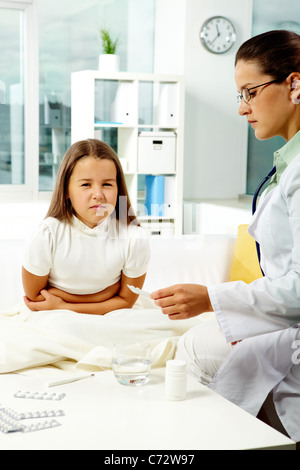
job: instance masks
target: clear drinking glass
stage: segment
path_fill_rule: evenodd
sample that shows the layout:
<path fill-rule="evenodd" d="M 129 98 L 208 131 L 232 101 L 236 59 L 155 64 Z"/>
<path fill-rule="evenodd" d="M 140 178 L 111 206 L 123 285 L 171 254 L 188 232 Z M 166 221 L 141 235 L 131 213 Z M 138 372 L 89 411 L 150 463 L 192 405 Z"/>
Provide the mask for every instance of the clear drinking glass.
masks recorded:
<path fill-rule="evenodd" d="M 120 342 L 114 346 L 112 361 L 112 368 L 116 377 L 120 384 L 124 385 L 139 386 L 145 384 L 151 369 L 151 352 L 149 344 L 137 342 Z"/>

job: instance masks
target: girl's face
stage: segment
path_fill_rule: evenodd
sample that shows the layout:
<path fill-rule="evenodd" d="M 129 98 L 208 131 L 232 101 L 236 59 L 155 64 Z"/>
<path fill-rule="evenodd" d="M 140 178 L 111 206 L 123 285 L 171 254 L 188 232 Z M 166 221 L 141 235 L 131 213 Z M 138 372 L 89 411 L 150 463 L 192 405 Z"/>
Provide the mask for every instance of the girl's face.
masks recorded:
<path fill-rule="evenodd" d="M 83 158 L 76 163 L 70 178 L 67 197 L 69 198 L 77 218 L 89 227 L 93 228 L 99 224 L 102 220 L 111 215 L 115 208 L 117 201 L 118 194 L 117 177 L 117 171 L 113 161 L 106 159 L 97 159 L 91 156 Z"/>
<path fill-rule="evenodd" d="M 287 79 L 280 83 L 273 83 L 251 90 L 251 99 L 247 104 L 242 98 L 239 109 L 239 114 L 246 117 L 255 132 L 255 136 L 260 140 L 268 139 L 277 135 L 282 136 L 285 140 L 289 141 L 299 129 L 299 119 L 297 107 L 293 103 L 291 97 L 291 80 Z M 250 88 L 272 81 L 273 77 L 265 74 L 261 73 L 257 64 L 253 61 L 247 61 L 241 60 L 236 63 L 235 76 L 238 91 L 241 93 L 244 88 Z"/>

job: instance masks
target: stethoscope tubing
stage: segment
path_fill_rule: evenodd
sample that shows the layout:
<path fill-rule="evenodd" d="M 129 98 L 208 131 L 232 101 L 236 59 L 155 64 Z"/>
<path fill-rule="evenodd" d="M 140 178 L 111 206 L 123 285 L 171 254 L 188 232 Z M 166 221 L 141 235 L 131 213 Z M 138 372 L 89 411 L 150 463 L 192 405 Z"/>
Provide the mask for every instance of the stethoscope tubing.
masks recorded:
<path fill-rule="evenodd" d="M 253 216 L 256 211 L 257 200 L 261 190 L 268 180 L 275 174 L 276 170 L 276 166 L 274 166 L 271 170 L 264 178 L 260 183 L 257 188 L 254 194 L 252 204 L 252 214 Z M 260 257 L 261 259 L 260 252 L 260 246 L 258 242 L 256 240 L 256 248 L 259 264 L 260 264 Z M 261 271 L 264 277 L 264 273 L 261 267 L 260 265 L 260 267 Z"/>

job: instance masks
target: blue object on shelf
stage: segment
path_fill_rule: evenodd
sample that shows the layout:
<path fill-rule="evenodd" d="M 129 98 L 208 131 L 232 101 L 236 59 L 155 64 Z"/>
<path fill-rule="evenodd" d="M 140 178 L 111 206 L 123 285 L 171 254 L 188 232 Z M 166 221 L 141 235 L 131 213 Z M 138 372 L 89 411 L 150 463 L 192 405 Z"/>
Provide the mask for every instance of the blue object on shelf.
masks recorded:
<path fill-rule="evenodd" d="M 164 176 L 146 175 L 145 180 L 146 191 L 145 204 L 148 214 L 152 216 L 164 216 Z"/>

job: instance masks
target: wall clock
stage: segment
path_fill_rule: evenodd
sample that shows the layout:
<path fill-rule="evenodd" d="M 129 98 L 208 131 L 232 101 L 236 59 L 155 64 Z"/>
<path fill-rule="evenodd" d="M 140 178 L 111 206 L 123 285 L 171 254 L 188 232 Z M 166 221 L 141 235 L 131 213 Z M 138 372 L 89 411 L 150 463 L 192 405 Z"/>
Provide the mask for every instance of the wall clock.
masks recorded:
<path fill-rule="evenodd" d="M 221 54 L 227 52 L 232 46 L 236 40 L 236 35 L 234 27 L 231 21 L 224 17 L 220 16 L 215 16 L 208 19 L 203 25 L 200 31 L 200 40 L 207 50 L 213 53 L 217 54 Z"/>

